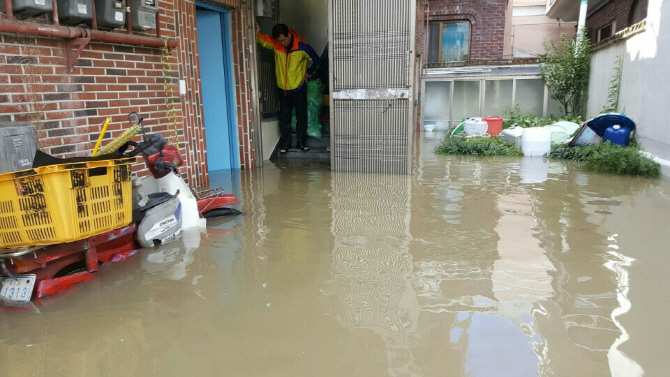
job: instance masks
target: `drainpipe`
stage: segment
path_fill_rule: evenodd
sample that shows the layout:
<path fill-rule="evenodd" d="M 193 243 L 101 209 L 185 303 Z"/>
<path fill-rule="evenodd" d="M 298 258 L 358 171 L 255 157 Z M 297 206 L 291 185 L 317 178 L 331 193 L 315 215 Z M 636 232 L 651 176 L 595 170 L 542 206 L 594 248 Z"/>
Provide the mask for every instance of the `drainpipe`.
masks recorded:
<path fill-rule="evenodd" d="M 586 19 L 587 15 L 588 4 L 588 0 L 581 0 L 579 17 L 578 24 L 577 33 L 578 37 L 579 35 L 585 28 Z M 578 54 L 580 49 L 580 39 L 577 39 L 575 54 Z"/>
<path fill-rule="evenodd" d="M 588 0 L 581 0 L 580 10 L 578 24 L 578 31 L 581 31 L 585 26 L 587 14 L 588 4 Z"/>

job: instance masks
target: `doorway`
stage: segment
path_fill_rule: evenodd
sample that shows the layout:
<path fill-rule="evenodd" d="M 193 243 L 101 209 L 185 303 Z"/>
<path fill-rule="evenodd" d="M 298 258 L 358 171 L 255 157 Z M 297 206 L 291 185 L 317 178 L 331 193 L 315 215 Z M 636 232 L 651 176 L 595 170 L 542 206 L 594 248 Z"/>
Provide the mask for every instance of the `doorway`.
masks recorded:
<path fill-rule="evenodd" d="M 205 131 L 207 149 L 206 153 L 209 171 L 236 169 L 240 167 L 234 89 L 234 80 L 232 70 L 232 63 L 230 21 L 230 15 L 227 10 L 197 1 L 196 17 L 199 51 L 202 97 L 204 111 Z"/>

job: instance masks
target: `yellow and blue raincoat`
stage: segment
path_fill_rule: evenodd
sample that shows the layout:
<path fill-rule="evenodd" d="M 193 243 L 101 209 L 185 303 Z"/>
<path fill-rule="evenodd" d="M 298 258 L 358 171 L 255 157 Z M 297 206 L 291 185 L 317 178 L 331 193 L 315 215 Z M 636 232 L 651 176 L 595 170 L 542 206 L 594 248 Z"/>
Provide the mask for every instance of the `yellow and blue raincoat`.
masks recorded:
<path fill-rule="evenodd" d="M 274 51 L 275 55 L 275 70 L 277 81 L 277 86 L 287 95 L 303 90 L 305 87 L 305 73 L 313 74 L 319 63 L 319 57 L 311 46 L 302 39 L 294 30 L 289 28 L 289 33 L 293 36 L 292 41 L 292 45 L 286 48 L 280 43 L 276 41 L 270 36 L 258 33 L 257 40 L 261 46 Z"/>

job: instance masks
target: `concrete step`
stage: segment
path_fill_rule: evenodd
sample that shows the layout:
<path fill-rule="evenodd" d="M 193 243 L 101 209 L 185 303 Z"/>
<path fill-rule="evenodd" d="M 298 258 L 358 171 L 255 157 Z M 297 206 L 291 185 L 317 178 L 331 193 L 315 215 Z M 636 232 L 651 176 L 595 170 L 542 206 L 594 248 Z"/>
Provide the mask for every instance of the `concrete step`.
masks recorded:
<path fill-rule="evenodd" d="M 323 135 L 322 140 L 319 140 L 308 137 L 307 144 L 310 148 L 314 149 L 318 148 L 322 148 L 324 149 L 330 146 L 330 140 L 329 136 L 324 136 Z M 292 145 L 295 146 L 297 145 L 297 135 L 293 134 L 292 137 Z"/>
<path fill-rule="evenodd" d="M 292 160 L 315 161 L 330 161 L 330 153 L 325 150 L 325 148 L 314 148 L 307 152 L 301 150 L 295 149 L 290 149 L 287 153 L 283 154 L 277 153 L 278 159 L 281 160 Z"/>

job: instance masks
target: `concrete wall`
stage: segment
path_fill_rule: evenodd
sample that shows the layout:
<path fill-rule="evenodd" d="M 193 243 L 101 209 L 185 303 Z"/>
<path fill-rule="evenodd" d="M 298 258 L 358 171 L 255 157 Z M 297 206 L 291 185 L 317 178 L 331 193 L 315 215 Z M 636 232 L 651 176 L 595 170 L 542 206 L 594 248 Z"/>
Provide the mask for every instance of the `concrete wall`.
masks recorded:
<path fill-rule="evenodd" d="M 641 142 L 643 149 L 663 159 L 670 160 L 670 128 L 667 121 L 670 92 L 667 87 L 667 79 L 670 75 L 670 39 L 670 3 L 663 0 L 649 0 L 649 10 L 645 32 L 596 51 L 592 59 L 588 106 L 587 111 L 589 116 L 597 115 L 607 103 L 607 92 L 616 56 L 623 56 L 622 78 L 618 111 L 626 113 L 638 124 L 637 140 Z"/>
<path fill-rule="evenodd" d="M 513 5 L 511 49 L 514 57 L 535 57 L 545 53 L 544 44 L 545 40 L 552 39 L 555 43 L 559 42 L 561 33 L 564 33 L 570 37 L 574 36 L 576 23 L 574 22 L 560 22 L 546 16 L 546 0 L 509 0 Z"/>
<path fill-rule="evenodd" d="M 513 37 L 512 41 L 514 57 L 534 57 L 545 53 L 544 45 L 544 41 L 551 38 L 555 43 L 559 43 L 561 33 L 564 33 L 570 37 L 574 36 L 576 23 L 558 22 L 543 15 L 539 16 L 521 16 L 513 17 L 513 24 L 512 28 Z"/>
<path fill-rule="evenodd" d="M 268 120 L 262 122 L 261 128 L 262 130 L 262 134 L 263 160 L 269 160 L 280 138 L 279 125 L 279 120 Z"/>
<path fill-rule="evenodd" d="M 317 54 L 321 55 L 328 41 L 328 0 L 280 0 L 280 22 L 284 23 L 291 27 L 299 33 L 305 41 L 309 43 L 315 50 Z"/>

